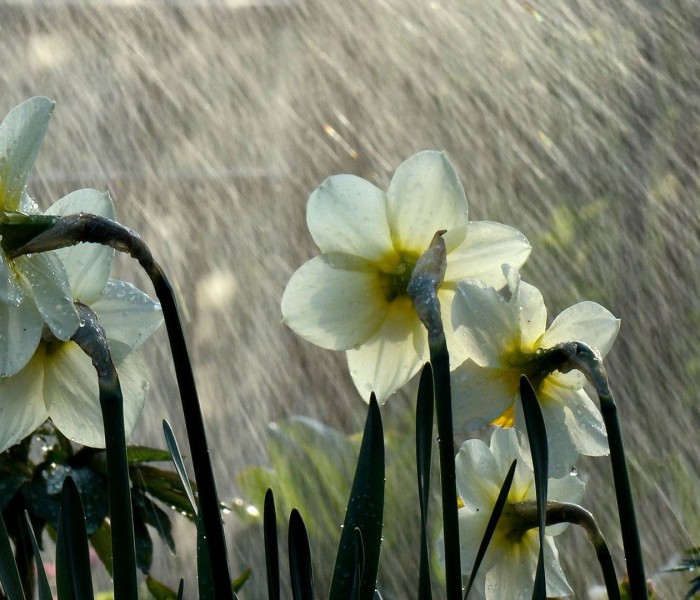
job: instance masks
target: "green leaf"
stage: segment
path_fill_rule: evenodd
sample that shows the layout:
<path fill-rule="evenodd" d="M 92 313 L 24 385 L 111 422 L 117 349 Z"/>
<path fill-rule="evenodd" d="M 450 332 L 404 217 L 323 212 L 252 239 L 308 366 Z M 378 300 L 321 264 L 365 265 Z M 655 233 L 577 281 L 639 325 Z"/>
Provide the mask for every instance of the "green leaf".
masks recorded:
<path fill-rule="evenodd" d="M 29 480 L 28 476 L 21 474 L 10 474 L 0 473 L 0 510 L 4 509 L 14 497 L 20 489 L 23 484 Z"/>
<path fill-rule="evenodd" d="M 135 511 L 133 515 L 134 531 L 134 539 L 136 555 L 136 563 L 139 570 L 146 575 L 149 574 L 153 559 L 153 543 L 144 521 L 138 511 Z"/>
<path fill-rule="evenodd" d="M 495 503 L 485 531 L 476 554 L 473 568 L 469 580 L 464 598 L 467 598 L 475 580 L 477 574 L 487 550 L 496 528 L 509 494 L 518 461 L 514 460 L 511 465 L 507 474 Z M 474 543 L 470 540 L 462 540 L 463 543 Z"/>
<path fill-rule="evenodd" d="M 171 453 L 167 450 L 160 449 L 143 446 L 129 446 L 127 449 L 127 460 L 129 464 L 151 462 L 167 462 L 171 460 Z"/>
<path fill-rule="evenodd" d="M 139 490 L 134 489 L 132 493 L 132 500 L 135 510 L 143 521 L 157 530 L 161 539 L 165 542 L 169 549 L 174 555 L 176 551 L 175 542 L 172 533 L 172 525 L 169 516 L 159 507 Z"/>
<path fill-rule="evenodd" d="M 90 537 L 90 542 L 95 552 L 111 577 L 113 575 L 112 554 L 112 548 L 111 527 L 109 522 L 106 519 L 94 533 Z"/>
<path fill-rule="evenodd" d="M 263 523 L 267 580 L 268 594 L 269 600 L 279 600 L 280 592 L 279 558 L 276 513 L 273 492 L 269 488 L 265 495 L 264 506 L 264 519 Z"/>
<path fill-rule="evenodd" d="M 333 600 L 341 600 L 351 597 L 355 570 L 355 529 L 359 529 L 363 540 L 365 563 L 363 569 L 359 598 L 363 600 L 373 598 L 376 584 L 382 537 L 384 498 L 385 464 L 383 431 L 380 412 L 375 396 L 371 395 L 364 432 L 338 550 L 329 597 Z"/>
<path fill-rule="evenodd" d="M 130 467 L 132 484 L 134 488 L 150 495 L 190 519 L 194 518 L 193 508 L 188 495 L 183 487 L 181 478 L 176 473 L 144 465 Z"/>
<path fill-rule="evenodd" d="M 93 593 L 87 535 L 83 508 L 78 489 L 71 477 L 66 477 L 63 486 L 56 547 L 57 591 L 60 600 L 93 600 Z"/>
<path fill-rule="evenodd" d="M 161 582 L 150 575 L 146 579 L 146 587 L 155 600 L 178 600 L 178 594 Z"/>
<path fill-rule="evenodd" d="M 248 580 L 252 574 L 252 570 L 250 568 L 246 568 L 238 577 L 236 577 L 232 583 L 232 586 L 234 593 L 240 591 L 244 585 Z"/>
<path fill-rule="evenodd" d="M 190 503 L 192 513 L 197 515 L 197 506 L 190 483 L 178 445 L 171 427 L 167 421 L 163 419 L 163 429 L 167 445 L 172 459 L 178 475 L 182 483 L 182 488 L 185 492 Z"/>
<path fill-rule="evenodd" d="M 544 540 L 548 478 L 548 449 L 547 436 L 544 421 L 537 397 L 533 388 L 526 376 L 522 375 L 520 379 L 520 394 L 533 464 L 536 493 L 540 547 L 532 600 L 546 600 L 546 585 L 544 565 Z"/>
<path fill-rule="evenodd" d="M 432 368 L 428 362 L 424 367 L 421 375 L 418 392 L 416 412 L 416 459 L 421 519 L 421 539 L 418 596 L 418 600 L 431 600 L 430 563 L 427 531 L 433 434 L 434 395 Z"/>
<path fill-rule="evenodd" d="M 303 519 L 295 508 L 290 515 L 288 542 L 291 584 L 293 600 L 313 600 L 313 576 L 308 537 Z M 331 598 L 335 597 L 331 593 Z"/>
<path fill-rule="evenodd" d="M 28 512 L 25 510 L 24 515 L 28 532 L 32 546 L 37 574 L 37 584 L 39 600 L 53 600 L 53 597 L 43 564 L 40 551 Z"/>
<path fill-rule="evenodd" d="M 0 582 L 7 596 L 8 600 L 24 600 L 24 595 L 19 574 L 15 560 L 9 536 L 2 516 L 0 513 Z"/>
<path fill-rule="evenodd" d="M 197 564 L 198 584 L 199 598 L 214 598 L 214 585 L 210 555 L 204 529 L 203 515 L 199 514 L 196 519 L 197 529 Z"/>

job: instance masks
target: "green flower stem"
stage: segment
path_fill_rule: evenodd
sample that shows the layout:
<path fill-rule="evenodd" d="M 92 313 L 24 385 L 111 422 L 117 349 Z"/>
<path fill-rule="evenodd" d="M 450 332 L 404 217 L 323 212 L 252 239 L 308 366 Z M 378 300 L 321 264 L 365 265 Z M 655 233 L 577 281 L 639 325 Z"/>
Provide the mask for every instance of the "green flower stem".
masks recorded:
<path fill-rule="evenodd" d="M 412 274 L 407 291 L 413 302 L 415 310 L 428 331 L 428 338 L 430 357 L 433 373 L 441 478 L 447 600 L 461 600 L 462 586 L 455 462 L 455 451 L 453 437 L 449 356 L 441 316 L 437 290 L 444 277 L 446 264 L 445 259 L 446 249 L 442 235 L 445 231 L 439 231 L 435 235 L 428 250 L 419 258 Z"/>
<path fill-rule="evenodd" d="M 98 375 L 99 395 L 104 425 L 105 433 L 111 530 L 112 534 L 112 550 L 114 591 L 116 600 L 138 600 L 138 595 L 133 518 L 126 450 L 126 443 L 124 425 L 123 398 L 118 375 L 111 358 L 106 338 L 94 312 L 86 306 L 78 304 L 77 308 L 81 321 L 81 325 L 71 339 L 91 358 Z"/>
<path fill-rule="evenodd" d="M 607 374 L 601 356 L 597 352 L 581 342 L 573 342 L 562 346 L 568 357 L 567 370 L 576 369 L 582 372 L 595 388 L 600 401 L 602 417 L 607 431 L 613 475 L 622 535 L 628 573 L 630 593 L 632 600 L 646 600 L 648 596 L 644 566 L 633 498 L 616 404 L 609 386 Z"/>
<path fill-rule="evenodd" d="M 227 551 L 215 482 L 206 437 L 203 418 L 183 330 L 180 322 L 172 286 L 142 239 L 133 231 L 112 220 L 94 215 L 81 213 L 60 218 L 52 226 L 10 255 L 14 255 L 51 250 L 84 242 L 100 243 L 129 254 L 140 263 L 150 278 L 162 307 L 175 367 L 197 485 L 205 533 L 209 549 L 216 600 L 230 600 L 236 596 L 231 587 Z"/>
<path fill-rule="evenodd" d="M 622 600 L 611 554 L 601 531 L 592 514 L 579 505 L 561 502 L 549 501 L 546 504 L 546 525 L 548 526 L 564 523 L 573 523 L 583 528 L 595 550 L 603 575 L 609 600 Z M 533 528 L 538 527 L 538 515 L 536 501 L 529 500 L 511 505 L 514 511 Z"/>

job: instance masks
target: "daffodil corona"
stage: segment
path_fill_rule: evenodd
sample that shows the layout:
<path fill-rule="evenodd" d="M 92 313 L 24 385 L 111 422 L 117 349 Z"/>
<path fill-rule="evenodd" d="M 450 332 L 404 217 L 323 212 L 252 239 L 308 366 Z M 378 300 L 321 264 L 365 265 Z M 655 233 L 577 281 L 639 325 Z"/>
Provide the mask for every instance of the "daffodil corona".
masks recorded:
<path fill-rule="evenodd" d="M 479 278 L 499 288 L 505 282 L 500 266 L 505 263 L 521 266 L 529 255 L 530 247 L 525 237 L 515 229 L 493 222 L 468 222 L 466 195 L 454 169 L 443 152 L 425 151 L 411 157 L 398 167 L 385 193 L 366 180 L 350 175 L 329 176 L 310 197 L 307 208 L 307 223 L 311 234 L 322 253 L 299 268 L 289 282 L 282 300 L 283 321 L 300 336 L 321 347 L 346 351 L 351 376 L 360 394 L 367 402 L 373 390 L 380 402 L 408 382 L 428 359 L 427 335 L 406 292 L 416 261 L 428 248 L 436 232 L 443 230 L 447 253 L 445 277 L 438 291 L 444 323 L 449 323 L 450 308 L 458 282 L 467 277 Z M 449 348 L 454 351 L 453 363 L 461 363 L 459 348 L 452 344 L 451 328 L 446 326 Z"/>
<path fill-rule="evenodd" d="M 468 440 L 462 446 L 456 458 L 457 486 L 462 505 L 458 512 L 461 547 L 462 573 L 468 577 L 473 569 L 477 551 L 507 473 L 513 460 L 518 460 L 513 481 L 505 505 L 481 567 L 486 574 L 486 600 L 531 600 L 539 551 L 538 529 L 521 517 L 515 507 L 520 503 L 536 499 L 534 473 L 521 458 L 514 430 L 495 429 L 489 446 L 479 440 Z M 561 524 L 545 528 L 544 562 L 548 597 L 569 596 L 573 593 L 560 566 L 553 537 L 564 531 L 568 524 Z M 548 480 L 548 500 L 573 503 L 581 502 L 585 485 L 576 477 L 567 474 L 564 478 Z"/>
<path fill-rule="evenodd" d="M 607 437 L 599 410 L 584 390 L 585 377 L 577 370 L 562 374 L 551 361 L 547 352 L 558 344 L 577 341 L 586 343 L 605 357 L 619 331 L 619 320 L 603 307 L 593 302 L 581 302 L 561 312 L 546 330 L 547 312 L 541 293 L 534 287 L 520 280 L 517 270 L 506 268 L 509 298 L 482 282 L 468 281 L 460 283 L 452 309 L 452 322 L 458 342 L 469 358 L 452 372 L 454 427 L 458 430 L 471 429 L 491 422 L 502 427 L 515 427 L 522 447 L 525 451 L 528 445 L 525 425 L 519 395 L 519 381 L 521 373 L 527 375 L 537 393 L 548 436 L 550 463 L 550 476 L 561 477 L 573 467 L 579 454 L 598 456 L 608 453 Z"/>
<path fill-rule="evenodd" d="M 20 441 L 49 417 L 60 431 L 73 441 L 95 447 L 104 447 L 104 433 L 99 398 L 97 375 L 89 357 L 73 342 L 59 339 L 46 327 L 28 363 L 15 375 L 0 379 L 0 452 Z M 97 244 L 81 244 L 55 252 L 65 267 L 73 301 L 88 305 L 97 315 L 105 331 L 120 380 L 124 401 L 125 430 L 128 436 L 142 411 L 148 389 L 148 378 L 145 365 L 134 351 L 163 323 L 160 305 L 129 283 L 108 279 L 114 250 Z M 49 209 L 48 214 L 62 215 L 87 212 L 113 218 L 114 208 L 108 195 L 92 190 L 78 190 L 61 199 Z"/>

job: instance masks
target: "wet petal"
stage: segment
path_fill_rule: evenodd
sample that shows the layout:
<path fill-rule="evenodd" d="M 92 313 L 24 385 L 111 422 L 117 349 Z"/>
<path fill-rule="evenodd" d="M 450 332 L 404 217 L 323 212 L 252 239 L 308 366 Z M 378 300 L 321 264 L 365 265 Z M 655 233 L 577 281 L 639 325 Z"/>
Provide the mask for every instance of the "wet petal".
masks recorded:
<path fill-rule="evenodd" d="M 559 562 L 558 552 L 553 539 L 549 536 L 545 537 L 544 553 L 545 575 L 547 594 L 547 598 L 571 597 L 574 593 L 568 582 Z"/>
<path fill-rule="evenodd" d="M 487 367 L 480 367 L 469 359 L 454 370 L 451 376 L 453 419 L 453 426 L 456 431 L 466 431 L 478 428 L 489 423 L 502 414 L 513 402 L 518 389 L 519 374 L 510 369 L 494 369 Z"/>
<path fill-rule="evenodd" d="M 43 389 L 43 354 L 38 352 L 25 367 L 12 377 L 0 379 L 0 452 L 4 452 L 8 448 L 14 445 L 31 433 L 49 417 L 44 404 Z"/>
<path fill-rule="evenodd" d="M 2 248 L 0 248 L 0 302 L 12 306 L 16 306 L 23 300 L 24 292 L 14 271 L 11 267 Z"/>
<path fill-rule="evenodd" d="M 309 199 L 307 210 L 307 222 L 311 235 L 323 253 L 338 252 L 361 257 L 380 263 L 398 257 L 394 250 L 386 214 L 386 194 L 365 179 L 351 175 L 338 175 L 327 178 Z"/>
<path fill-rule="evenodd" d="M 89 305 L 99 299 L 105 288 L 111 268 L 114 251 L 111 247 L 99 244 L 84 243 L 56 251 L 64 266 L 69 278 L 73 298 Z M 47 210 L 45 214 L 60 215 L 66 215 L 85 212 L 113 219 L 114 215 L 114 206 L 108 193 L 104 193 L 91 189 L 83 189 L 75 191 L 60 199 Z"/>
<path fill-rule="evenodd" d="M 443 152 L 427 151 L 417 154 L 403 162 L 397 169 L 390 183 L 387 193 L 388 200 L 387 217 L 396 248 L 421 255 L 428 247 L 435 233 L 439 230 L 448 230 L 465 225 L 468 221 L 467 216 L 467 202 L 462 185 L 452 165 Z M 451 243 L 457 243 L 462 240 L 450 239 Z"/>
<path fill-rule="evenodd" d="M 26 301 L 16 306 L 9 306 L 0 302 L 0 377 L 7 377 L 17 374 L 30 360 L 34 354 L 40 342 L 43 326 L 43 319 L 31 301 Z"/>
<path fill-rule="evenodd" d="M 463 574 L 470 575 L 473 568 L 479 546 L 485 532 L 491 511 L 487 509 L 481 509 L 477 512 L 468 508 L 460 508 L 458 511 L 458 518 L 460 545 L 460 555 Z"/>
<path fill-rule="evenodd" d="M 33 166 L 43 141 L 55 103 L 44 97 L 33 97 L 11 110 L 0 125 L 0 209 L 8 211 L 18 211 L 28 175 Z"/>
<path fill-rule="evenodd" d="M 103 327 L 110 342 L 117 341 L 127 346 L 130 351 L 138 348 L 156 331 L 163 321 L 163 314 L 159 303 L 154 301 L 146 294 L 128 282 L 113 280 L 109 280 L 101 298 L 91 306 Z"/>
<path fill-rule="evenodd" d="M 538 343 L 540 348 L 549 348 L 561 342 L 581 341 L 598 350 L 604 356 L 608 353 L 617 335 L 620 325 L 620 320 L 615 318 L 607 309 L 594 302 L 586 301 L 577 304 L 566 309 L 556 317 L 549 329 L 544 333 Z"/>
<path fill-rule="evenodd" d="M 480 366 L 499 367 L 503 365 L 505 353 L 519 347 L 520 335 L 517 317 L 511 307 L 496 290 L 477 281 L 466 281 L 459 284 L 457 293 L 452 305 L 452 323 L 464 353 Z"/>
<path fill-rule="evenodd" d="M 537 536 L 530 532 L 524 534 L 519 543 L 512 543 L 505 547 L 490 547 L 487 553 L 497 561 L 493 568 L 489 570 L 486 576 L 486 600 L 531 600 L 538 554 L 539 554 Z M 499 554 L 496 559 L 495 553 Z"/>
<path fill-rule="evenodd" d="M 583 389 L 574 390 L 566 387 L 560 387 L 548 377 L 542 384 L 542 394 L 554 399 L 564 407 L 564 415 L 566 427 L 572 443 L 577 452 L 589 456 L 603 456 L 609 453 L 606 430 L 599 409 Z"/>
<path fill-rule="evenodd" d="M 54 253 L 48 252 L 29 256 L 21 256 L 15 259 L 15 265 L 31 286 L 32 294 L 36 306 L 47 325 L 56 338 L 64 341 L 69 340 L 78 327 L 79 320 L 72 298 L 67 275 L 61 262 Z"/>
<path fill-rule="evenodd" d="M 515 229 L 499 223 L 485 221 L 469 222 L 466 238 L 460 246 L 448 254 L 445 280 L 455 285 L 463 279 L 477 279 L 483 281 L 489 285 L 499 289 L 505 284 L 505 278 L 502 271 L 502 265 L 508 264 L 519 269 L 530 255 L 531 247 L 524 235 Z"/>
<path fill-rule="evenodd" d="M 377 271 L 366 261 L 344 255 L 333 255 L 329 254 L 312 258 L 295 272 L 287 285 L 282 300 L 281 306 L 285 324 L 308 341 L 324 348 L 336 350 L 347 350 L 365 342 L 375 334 L 386 317 L 389 307 L 385 299 Z"/>
<path fill-rule="evenodd" d="M 361 348 L 347 351 L 348 364 L 351 376 L 360 394 L 365 401 L 369 401 L 371 392 L 375 392 L 378 402 L 383 403 L 392 394 L 408 382 L 419 370 L 423 365 L 424 357 L 418 355 L 413 337 L 422 336 L 427 337 L 427 333 L 414 311 L 410 300 L 406 297 L 398 297 L 389 307 L 382 325 L 370 339 L 362 343 Z"/>
<path fill-rule="evenodd" d="M 535 350 L 537 341 L 546 329 L 547 311 L 542 295 L 538 289 L 527 283 L 520 280 L 513 299 L 513 304 L 518 316 L 521 335 L 521 347 L 524 352 L 531 352 Z"/>
<path fill-rule="evenodd" d="M 465 507 L 474 513 L 479 512 L 484 512 L 489 515 L 502 486 L 503 479 L 500 466 L 497 462 L 488 446 L 480 440 L 470 439 L 463 443 L 455 460 L 456 483 L 459 495 Z"/>
<path fill-rule="evenodd" d="M 104 431 L 99 399 L 99 390 L 96 372 L 90 360 L 75 343 L 69 342 L 56 347 L 46 358 L 44 394 L 49 412 L 54 423 L 62 433 L 75 442 L 92 447 L 104 447 Z M 125 431 L 130 434 L 142 410 L 148 390 L 146 371 L 139 356 L 132 353 L 117 367 L 124 399 Z"/>

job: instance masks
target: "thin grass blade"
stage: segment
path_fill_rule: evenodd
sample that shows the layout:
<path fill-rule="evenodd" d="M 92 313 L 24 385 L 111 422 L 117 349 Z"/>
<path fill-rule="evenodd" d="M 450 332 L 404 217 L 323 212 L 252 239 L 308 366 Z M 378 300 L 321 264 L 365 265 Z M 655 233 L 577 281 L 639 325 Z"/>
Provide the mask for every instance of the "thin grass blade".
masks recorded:
<path fill-rule="evenodd" d="M 269 600 L 279 600 L 280 594 L 279 555 L 275 504 L 272 490 L 268 489 L 265 496 L 264 505 L 264 517 L 263 522 L 268 594 Z"/>
<path fill-rule="evenodd" d="M 15 560 L 9 536 L 3 519 L 0 512 L 0 581 L 8 600 L 24 600 L 24 595 L 19 574 Z"/>
<path fill-rule="evenodd" d="M 41 556 L 40 551 L 34 532 L 28 512 L 26 510 L 24 514 L 26 524 L 32 547 L 37 574 L 37 587 L 39 600 L 53 600 L 52 594 Z"/>
<path fill-rule="evenodd" d="M 302 517 L 297 510 L 293 509 L 290 516 L 288 544 L 292 595 L 294 600 L 313 600 L 313 576 L 309 544 L 308 535 Z"/>
<path fill-rule="evenodd" d="M 487 525 L 484 535 L 481 541 L 476 555 L 474 564 L 466 589 L 464 598 L 466 600 L 471 590 L 496 528 L 509 494 L 518 461 L 514 460 L 511 465 L 503 483 Z M 465 540 L 468 544 L 471 540 Z"/>
<path fill-rule="evenodd" d="M 419 497 L 421 516 L 421 535 L 418 600 L 432 600 L 431 587 L 430 564 L 427 529 L 433 434 L 433 419 L 435 406 L 432 367 L 428 362 L 424 367 L 421 375 L 418 392 L 416 412 L 416 459 Z"/>
<path fill-rule="evenodd" d="M 384 497 L 385 466 L 383 430 L 379 408 L 374 394 L 372 394 L 351 492 L 347 508 L 333 575 L 329 597 L 333 600 L 345 600 L 351 598 L 355 568 L 355 528 L 359 529 L 363 539 L 365 561 L 359 595 L 360 600 L 372 600 L 376 584 L 382 537 Z"/>
<path fill-rule="evenodd" d="M 548 448 L 546 431 L 543 416 L 534 390 L 526 376 L 522 375 L 520 379 L 520 394 L 526 425 L 527 432 L 533 463 L 536 493 L 540 547 L 532 600 L 546 600 L 546 584 L 544 566 L 544 535 L 546 516 L 547 488 L 548 480 Z"/>
<path fill-rule="evenodd" d="M 190 503 L 194 515 L 198 514 L 196 501 L 188 478 L 181 453 L 173 431 L 168 421 L 164 419 L 162 423 L 166 443 L 175 467 L 177 473 L 181 481 Z"/>

